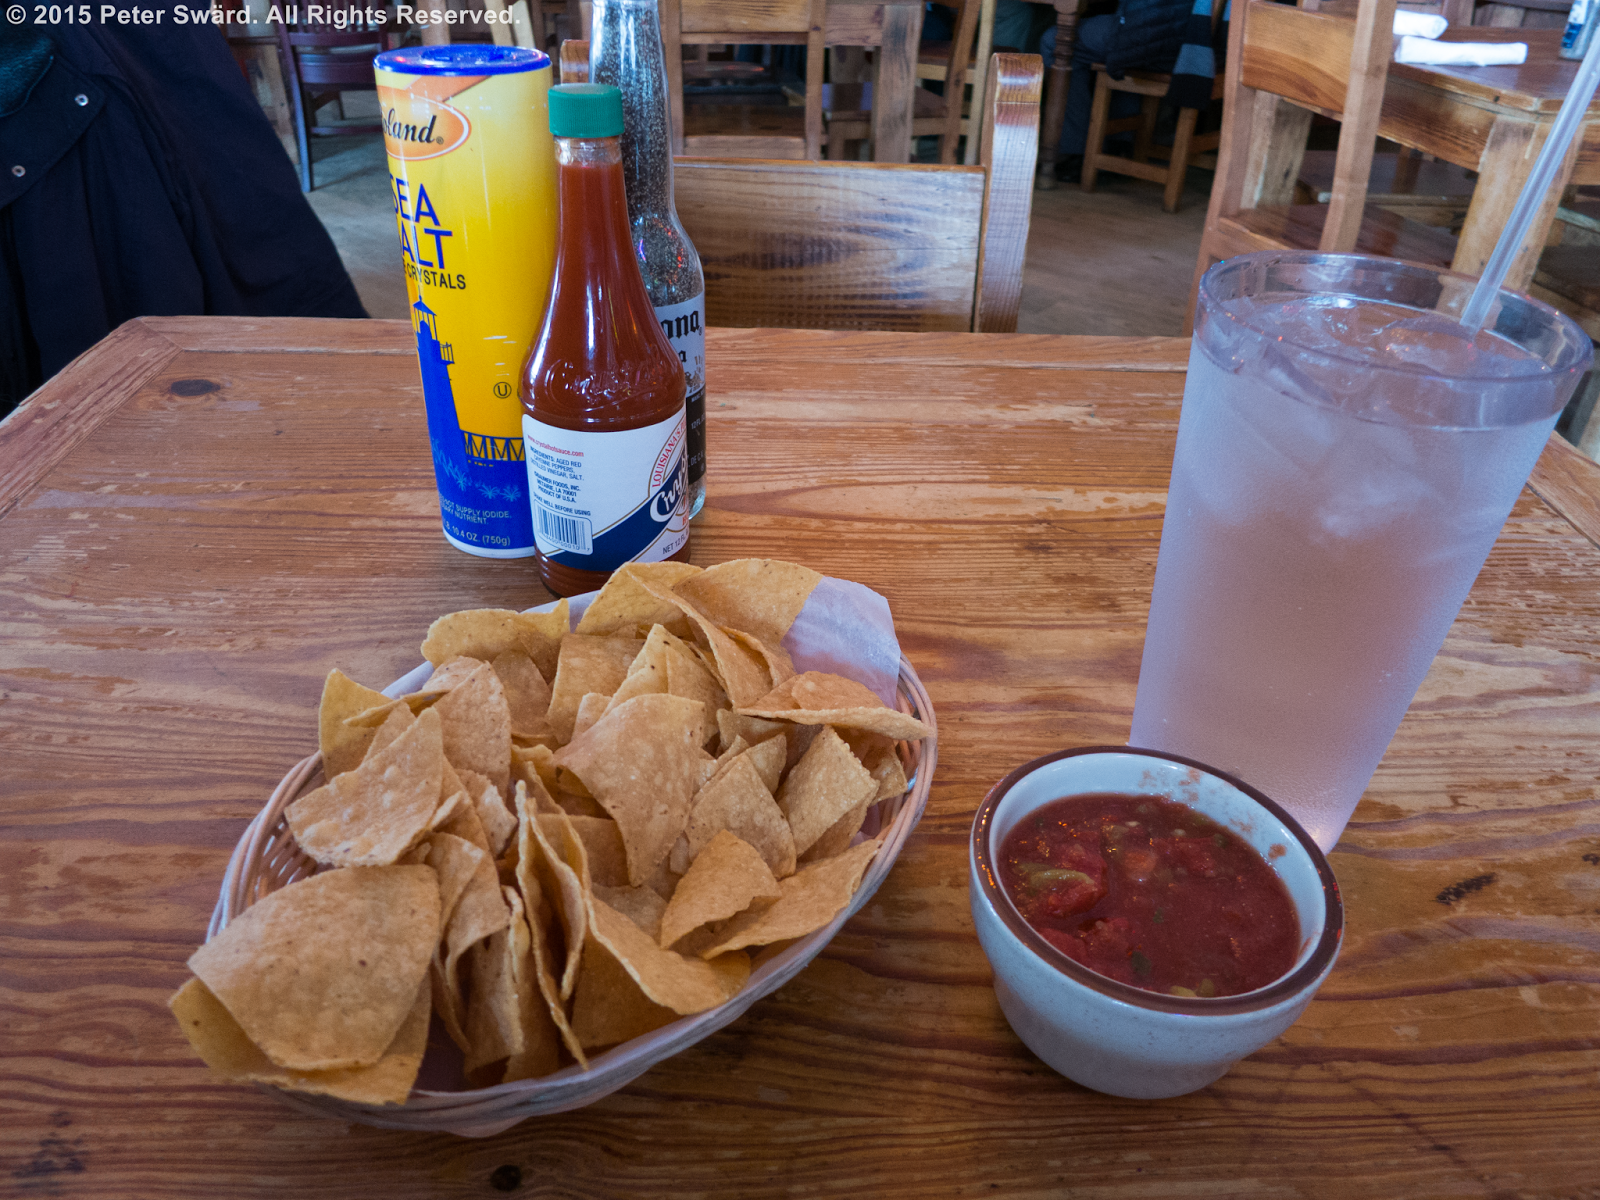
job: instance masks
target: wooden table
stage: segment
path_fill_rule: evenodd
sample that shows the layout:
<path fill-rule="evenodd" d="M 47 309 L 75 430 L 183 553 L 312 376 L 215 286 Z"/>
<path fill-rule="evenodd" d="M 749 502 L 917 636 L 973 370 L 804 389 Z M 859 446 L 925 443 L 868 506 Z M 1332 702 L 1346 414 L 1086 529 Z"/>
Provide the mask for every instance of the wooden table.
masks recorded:
<path fill-rule="evenodd" d="M 1561 30 L 1470 27 L 1449 29 L 1441 40 L 1527 42 L 1528 61 L 1517 67 L 1425 67 L 1391 64 L 1379 129 L 1379 135 L 1480 173 L 1457 245 L 1453 269 L 1472 275 L 1481 274 L 1575 75 L 1578 63 L 1558 57 Z M 1600 183 L 1600 100 L 1590 107 L 1583 130 L 1508 275 L 1507 286 L 1527 291 L 1565 184 Z"/>
<path fill-rule="evenodd" d="M 710 331 L 710 499 L 693 541 L 695 561 L 782 554 L 880 589 L 936 706 L 942 739 L 931 805 L 875 901 L 802 976 L 729 1028 L 590 1109 L 529 1122 L 484 1142 L 347 1127 L 294 1113 L 267 1094 L 210 1078 L 164 1008 L 203 932 L 231 846 L 278 778 L 313 744 L 321 678 L 335 664 L 379 684 L 413 666 L 429 620 L 454 608 L 543 601 L 530 564 L 468 558 L 442 540 L 409 330 L 401 323 L 167 318 L 132 323 L 83 356 L 0 428 L 0 1047 L 0 1192 L 7 1196 L 383 1198 L 639 1196 L 1593 1197 L 1600 1168 L 1600 467 L 1551 444 L 1333 860 L 1350 913 L 1343 956 L 1319 998 L 1288 1033 L 1200 1094 L 1161 1103 L 1112 1100 L 1072 1085 L 1038 1062 L 1007 1029 L 969 921 L 965 850 L 974 806 L 1009 767 L 1063 745 L 1123 742 L 1128 730 L 1187 349 L 1179 340 Z"/>

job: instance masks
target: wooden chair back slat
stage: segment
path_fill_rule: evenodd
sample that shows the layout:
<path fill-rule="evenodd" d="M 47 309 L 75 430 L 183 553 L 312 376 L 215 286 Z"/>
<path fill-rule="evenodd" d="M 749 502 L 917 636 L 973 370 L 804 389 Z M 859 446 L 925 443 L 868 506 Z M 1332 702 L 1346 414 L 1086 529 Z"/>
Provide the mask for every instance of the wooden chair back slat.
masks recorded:
<path fill-rule="evenodd" d="M 823 30 L 827 0 L 661 0 L 660 15 L 668 79 L 668 96 L 674 153 L 684 153 L 683 44 L 805 44 L 807 57 L 803 122 L 804 158 L 821 158 L 823 131 L 821 100 L 824 49 Z M 722 144 L 722 151 L 731 153 L 755 150 L 768 157 L 786 157 L 793 152 L 793 138 L 776 136 L 768 141 L 743 132 L 732 134 L 734 140 Z"/>
<path fill-rule="evenodd" d="M 1036 152 L 1042 65 L 1037 55 L 996 55 L 985 105 L 986 153 L 982 167 L 681 158 L 676 164 L 675 191 L 679 214 L 703 261 L 707 281 L 707 317 L 711 325 L 938 331 L 1014 331 L 1031 201 L 1032 168 Z"/>
<path fill-rule="evenodd" d="M 828 47 L 877 47 L 882 41 L 885 7 L 881 4 L 835 4 L 829 6 L 826 13 L 825 42 Z"/>
<path fill-rule="evenodd" d="M 681 34 L 736 34 L 740 35 L 805 32 L 811 17 L 811 0 L 686 0 L 681 6 Z M 745 39 L 753 42 L 765 39 Z"/>
<path fill-rule="evenodd" d="M 674 173 L 679 214 L 702 259 L 707 281 L 707 321 L 714 326 L 970 331 L 986 172 L 975 168 L 944 169 L 899 165 L 683 159 Z"/>

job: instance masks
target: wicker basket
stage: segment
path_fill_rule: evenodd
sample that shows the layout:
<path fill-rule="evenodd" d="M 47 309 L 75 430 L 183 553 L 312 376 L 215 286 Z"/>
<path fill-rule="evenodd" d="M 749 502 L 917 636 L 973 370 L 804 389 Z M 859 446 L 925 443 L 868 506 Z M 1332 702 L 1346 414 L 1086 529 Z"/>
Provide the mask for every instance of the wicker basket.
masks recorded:
<path fill-rule="evenodd" d="M 439 1091 L 416 1088 L 403 1106 L 377 1106 L 261 1086 L 299 1110 L 378 1127 L 414 1131 L 444 1131 L 472 1137 L 491 1136 L 528 1117 L 577 1109 L 618 1090 L 659 1062 L 729 1024 L 760 999 L 787 983 L 821 952 L 833 935 L 869 901 L 888 873 L 925 809 L 936 761 L 937 727 L 931 703 L 911 664 L 901 656 L 897 698 L 901 708 L 936 730 L 920 742 L 905 743 L 903 756 L 909 781 L 907 793 L 876 805 L 877 825 L 863 828 L 870 835 L 889 829 L 881 850 L 872 861 L 848 907 L 827 926 L 797 941 L 761 964 L 738 995 L 714 1009 L 687 1017 L 592 1057 L 587 1071 L 574 1064 L 546 1077 L 473 1090 Z M 254 901 L 316 871 L 316 864 L 299 851 L 283 813 L 293 800 L 322 783 L 320 753 L 302 760 L 286 776 L 240 838 L 228 866 L 207 934 L 208 941 Z"/>

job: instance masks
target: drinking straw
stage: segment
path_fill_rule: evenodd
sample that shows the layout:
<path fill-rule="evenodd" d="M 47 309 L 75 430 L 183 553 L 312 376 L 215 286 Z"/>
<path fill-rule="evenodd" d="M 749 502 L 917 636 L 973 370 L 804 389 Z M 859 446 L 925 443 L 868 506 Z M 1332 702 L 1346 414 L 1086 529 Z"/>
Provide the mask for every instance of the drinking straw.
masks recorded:
<path fill-rule="evenodd" d="M 1512 260 L 1530 229 L 1536 211 L 1547 193 L 1600 81 L 1600 37 L 1596 37 L 1591 43 L 1540 153 L 1490 257 L 1462 313 L 1461 324 L 1473 335 L 1481 328 L 1503 283 Z"/>

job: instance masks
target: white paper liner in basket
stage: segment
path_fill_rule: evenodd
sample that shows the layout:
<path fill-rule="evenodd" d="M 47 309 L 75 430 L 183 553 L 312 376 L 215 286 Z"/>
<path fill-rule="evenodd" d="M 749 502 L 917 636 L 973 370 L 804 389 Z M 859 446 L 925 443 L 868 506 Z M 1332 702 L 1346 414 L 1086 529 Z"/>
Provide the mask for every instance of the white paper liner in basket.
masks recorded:
<path fill-rule="evenodd" d="M 827 926 L 794 942 L 760 966 L 737 995 L 719 1007 L 684 1018 L 592 1057 L 587 1071 L 574 1064 L 548 1076 L 481 1089 L 449 1092 L 415 1089 L 404 1106 L 378 1106 L 260 1086 L 301 1111 L 383 1128 L 487 1138 L 527 1118 L 581 1108 L 623 1087 L 656 1064 L 734 1021 L 756 1002 L 784 985 L 816 957 L 841 927 L 869 901 L 887 875 L 925 808 L 936 763 L 937 727 L 931 701 L 910 663 L 901 655 L 895 705 L 934 728 L 934 733 L 921 741 L 904 743 L 908 792 L 876 805 L 877 827 L 863 833 L 889 831 L 848 906 Z M 297 796 L 322 782 L 320 752 L 303 760 L 292 769 L 242 835 L 230 860 L 207 934 L 208 941 L 255 900 L 313 872 L 316 865 L 299 851 L 282 813 Z"/>

